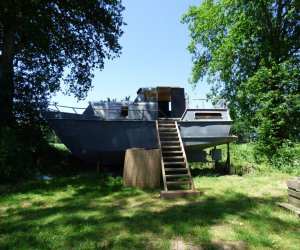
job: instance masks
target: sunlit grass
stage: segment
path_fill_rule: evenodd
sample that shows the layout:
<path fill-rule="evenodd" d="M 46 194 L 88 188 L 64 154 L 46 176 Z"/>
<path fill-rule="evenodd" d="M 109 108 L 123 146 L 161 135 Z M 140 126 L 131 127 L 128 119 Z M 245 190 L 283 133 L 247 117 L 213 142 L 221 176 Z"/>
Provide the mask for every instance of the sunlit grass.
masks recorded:
<path fill-rule="evenodd" d="M 150 190 L 135 188 L 123 188 L 121 177 L 109 177 L 99 174 L 92 173 L 65 178 L 57 178 L 50 181 L 37 181 L 21 185 L 2 193 L 0 204 L 0 249 L 169 249 L 180 244 L 187 247 L 194 246 L 211 249 L 217 249 L 223 247 L 246 247 L 252 249 L 297 249 L 300 244 L 300 228 L 299 219 L 293 214 L 285 210 L 276 207 L 275 202 L 286 201 L 287 197 L 285 180 L 292 177 L 287 174 L 270 174 L 266 176 L 246 175 L 248 176 L 195 177 L 195 185 L 201 194 L 199 198 L 189 199 L 163 200 L 159 198 L 159 190 Z"/>

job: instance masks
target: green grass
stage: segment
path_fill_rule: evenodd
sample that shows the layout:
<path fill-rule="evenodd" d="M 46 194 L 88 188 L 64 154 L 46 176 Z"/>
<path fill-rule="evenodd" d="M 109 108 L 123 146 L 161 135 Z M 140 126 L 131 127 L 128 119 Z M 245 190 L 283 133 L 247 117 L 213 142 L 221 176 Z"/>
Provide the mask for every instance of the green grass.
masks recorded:
<path fill-rule="evenodd" d="M 199 198 L 189 199 L 163 200 L 159 198 L 159 190 L 151 190 L 135 188 L 123 188 L 121 177 L 113 177 L 92 173 L 56 178 L 49 181 L 37 181 L 29 182 L 12 187 L 2 187 L 0 201 L 0 249 L 169 249 L 181 245 L 187 248 L 198 247 L 205 249 L 239 248 L 260 249 L 299 249 L 300 243 L 300 226 L 299 219 L 293 214 L 276 206 L 274 202 L 282 202 L 287 200 L 287 196 L 285 180 L 290 179 L 291 174 L 271 173 L 263 176 L 247 175 L 243 176 L 195 177 L 195 186 L 201 193 Z"/>

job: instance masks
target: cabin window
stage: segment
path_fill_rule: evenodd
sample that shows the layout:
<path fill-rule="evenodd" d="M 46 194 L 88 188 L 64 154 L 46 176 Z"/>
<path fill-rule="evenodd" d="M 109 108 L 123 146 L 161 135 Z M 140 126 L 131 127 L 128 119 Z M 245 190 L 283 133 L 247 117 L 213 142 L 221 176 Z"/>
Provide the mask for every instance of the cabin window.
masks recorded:
<path fill-rule="evenodd" d="M 128 106 L 122 106 L 121 109 L 121 117 L 128 117 Z"/>
<path fill-rule="evenodd" d="M 195 113 L 195 119 L 221 119 L 222 117 L 222 113 Z"/>

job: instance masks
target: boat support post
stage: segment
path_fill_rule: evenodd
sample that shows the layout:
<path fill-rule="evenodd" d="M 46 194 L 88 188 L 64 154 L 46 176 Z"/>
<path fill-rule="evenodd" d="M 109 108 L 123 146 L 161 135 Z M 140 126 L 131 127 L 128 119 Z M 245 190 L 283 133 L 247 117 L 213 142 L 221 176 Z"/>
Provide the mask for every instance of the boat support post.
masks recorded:
<path fill-rule="evenodd" d="M 98 173 L 99 172 L 101 168 L 100 160 L 101 159 L 97 157 L 96 169 Z"/>
<path fill-rule="evenodd" d="M 227 144 L 227 154 L 226 165 L 226 169 L 228 172 L 229 174 L 230 168 L 230 146 L 228 141 Z"/>

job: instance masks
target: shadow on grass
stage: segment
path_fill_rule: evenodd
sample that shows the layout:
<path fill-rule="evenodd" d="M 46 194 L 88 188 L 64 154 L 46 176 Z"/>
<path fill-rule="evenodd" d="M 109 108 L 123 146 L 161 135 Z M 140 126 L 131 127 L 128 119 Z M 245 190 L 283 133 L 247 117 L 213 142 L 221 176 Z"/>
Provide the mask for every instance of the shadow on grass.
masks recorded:
<path fill-rule="evenodd" d="M 250 221 L 252 230 L 257 230 L 258 234 L 250 231 L 247 234 L 239 224 L 234 229 L 240 240 L 258 247 L 272 247 L 273 243 L 268 234 L 274 232 L 291 230 L 291 226 L 295 232 L 293 237 L 297 237 L 297 223 L 291 224 L 277 218 L 268 210 L 257 213 L 257 208 L 262 205 L 272 207 L 279 197 L 258 198 L 250 197 L 234 191 L 213 197 L 204 196 L 181 203 L 173 200 L 159 200 L 158 195 L 158 190 L 145 190 L 134 188 L 122 188 L 122 179 L 98 175 L 86 175 L 79 177 L 53 180 L 47 183 L 39 183 L 23 186 L 23 192 L 30 194 L 54 195 L 60 192 L 64 192 L 66 188 L 72 188 L 72 192 L 69 196 L 60 198 L 54 203 L 48 204 L 46 198 L 34 203 L 27 207 L 18 207 L 6 211 L 6 215 L 0 217 L 0 249 L 7 249 L 97 249 L 169 249 L 169 241 L 180 237 L 193 244 L 206 249 L 216 249 L 220 247 L 213 242 L 213 234 L 210 230 L 212 226 L 216 226 L 223 223 L 225 218 L 233 215 Z"/>
<path fill-rule="evenodd" d="M 193 168 L 191 169 L 191 173 L 193 177 L 199 176 L 216 177 L 223 175 L 225 175 L 217 169 L 212 167 L 208 167 L 204 168 L 204 167 L 202 168 Z"/>
<path fill-rule="evenodd" d="M 215 167 L 215 163 L 211 164 L 206 164 L 202 163 L 204 164 L 192 164 L 191 167 L 191 173 L 193 177 L 200 176 L 212 177 L 216 177 L 226 175 L 228 175 L 228 171 L 224 163 L 218 163 Z"/>
<path fill-rule="evenodd" d="M 91 191 L 95 192 L 100 191 L 97 189 L 101 189 L 101 193 L 111 193 L 112 191 L 116 191 L 122 188 L 121 177 L 111 177 L 107 175 L 102 173 L 93 172 L 95 173 L 79 173 L 65 177 L 58 177 L 51 180 L 38 180 L 28 181 L 24 183 L 20 183 L 14 186 L 7 189 L 0 190 L 0 198 L 4 198 L 13 194 L 21 193 L 24 194 L 28 193 L 43 194 L 49 194 L 54 193 L 60 190 L 64 190 L 68 188 L 73 188 L 78 189 L 83 186 L 86 191 L 87 192 Z"/>

